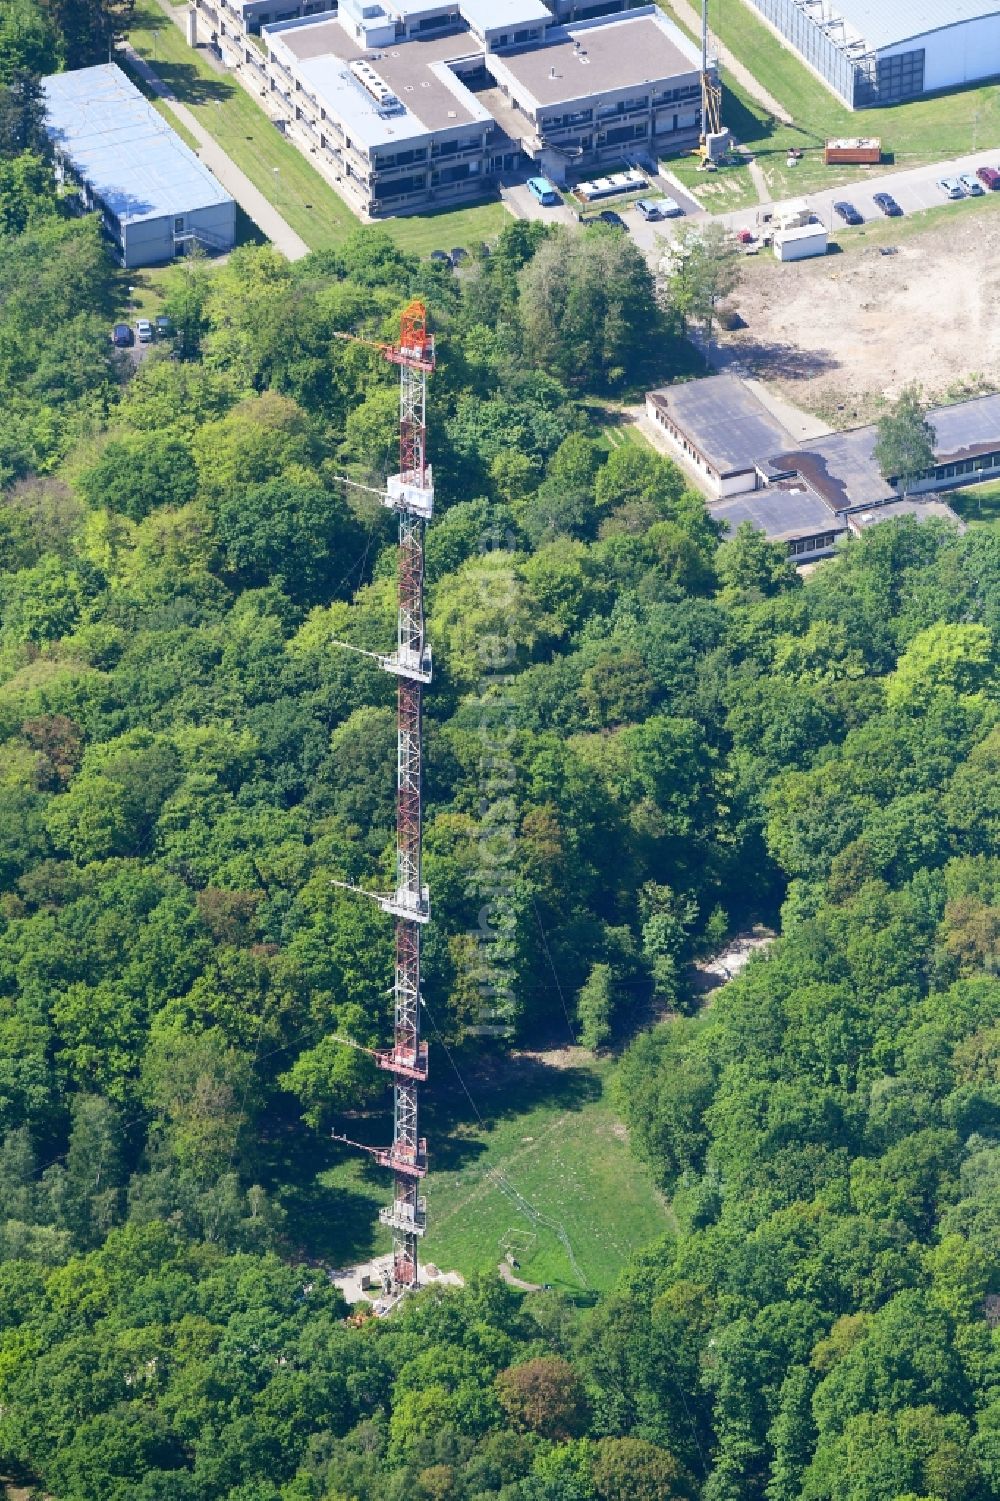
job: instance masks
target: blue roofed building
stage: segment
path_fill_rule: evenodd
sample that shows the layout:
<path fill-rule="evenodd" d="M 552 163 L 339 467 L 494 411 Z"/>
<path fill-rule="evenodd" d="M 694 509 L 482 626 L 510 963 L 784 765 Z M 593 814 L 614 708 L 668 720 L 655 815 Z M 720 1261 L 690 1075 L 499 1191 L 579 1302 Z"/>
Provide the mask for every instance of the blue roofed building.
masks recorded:
<path fill-rule="evenodd" d="M 209 252 L 229 251 L 235 240 L 235 203 L 205 166 L 115 64 L 106 64 L 49 76 L 42 81 L 46 107 L 46 128 L 61 173 L 79 183 L 88 206 L 99 210 L 123 266 L 130 268 L 166 262 L 197 244 Z"/>

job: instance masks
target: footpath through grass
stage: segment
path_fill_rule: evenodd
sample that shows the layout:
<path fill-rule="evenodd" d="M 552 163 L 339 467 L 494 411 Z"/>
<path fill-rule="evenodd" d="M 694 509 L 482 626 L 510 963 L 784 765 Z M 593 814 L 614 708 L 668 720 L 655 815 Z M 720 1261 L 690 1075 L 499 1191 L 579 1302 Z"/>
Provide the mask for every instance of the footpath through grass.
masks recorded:
<path fill-rule="evenodd" d="M 335 248 L 360 221 L 296 146 L 288 141 L 240 83 L 216 71 L 201 52 L 189 48 L 179 28 L 154 0 L 137 0 L 128 38 L 137 52 L 152 65 L 157 74 L 312 250 Z M 402 248 L 424 255 L 434 248 L 451 249 L 460 245 L 470 249 L 482 241 L 495 237 L 510 219 L 502 204 L 494 203 L 414 218 L 385 221 L 385 226 Z M 176 127 L 175 118 L 163 107 L 160 112 Z"/>
<path fill-rule="evenodd" d="M 824 187 L 859 181 L 873 173 L 966 155 L 983 145 L 987 162 L 992 148 L 1000 147 L 1000 90 L 992 83 L 859 113 L 848 110 L 769 29 L 744 0 L 709 0 L 709 28 L 789 112 L 794 124 L 784 126 L 723 73 L 724 93 L 723 121 L 757 157 L 774 198 L 781 199 Z M 693 178 L 692 186 L 709 210 L 724 211 L 756 201 L 745 166 Z M 886 159 L 880 168 L 827 168 L 822 160 L 825 139 L 861 133 L 881 136 Z M 785 161 L 790 146 L 803 151 L 803 159 L 791 169 Z M 733 181 L 739 186 L 720 194 L 713 182 Z M 676 22 L 669 0 L 657 1 Z M 691 175 L 683 162 L 681 174 L 686 182 Z"/>

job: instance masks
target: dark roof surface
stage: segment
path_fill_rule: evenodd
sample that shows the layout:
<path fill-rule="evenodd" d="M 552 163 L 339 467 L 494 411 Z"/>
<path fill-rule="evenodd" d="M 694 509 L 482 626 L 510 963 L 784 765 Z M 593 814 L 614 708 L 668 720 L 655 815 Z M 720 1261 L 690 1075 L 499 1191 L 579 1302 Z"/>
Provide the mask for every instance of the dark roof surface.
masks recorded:
<path fill-rule="evenodd" d="M 752 470 L 758 461 L 782 449 L 791 448 L 794 441 L 782 424 L 771 414 L 741 380 L 731 375 L 722 374 L 673 386 L 651 394 L 653 399 L 676 423 L 713 469 L 723 476 Z"/>
<path fill-rule="evenodd" d="M 800 447 L 739 378 L 724 374 L 681 384 L 650 393 L 651 400 L 670 417 L 711 466 L 723 477 L 757 468 L 763 478 L 770 480 L 791 473 L 798 475 L 813 492 L 837 512 L 893 500 L 897 492 L 882 476 L 874 456 L 877 431 L 875 424 L 827 435 Z M 937 464 L 953 463 L 1000 450 L 1000 393 L 930 410 L 927 417 L 935 431 Z"/>
<path fill-rule="evenodd" d="M 724 524 L 733 533 L 744 521 L 765 532 L 769 540 L 788 541 L 825 532 L 843 533 L 847 523 L 807 486 L 791 483 L 766 488 L 714 504 L 710 508 L 712 517 Z"/>
<path fill-rule="evenodd" d="M 911 515 L 919 521 L 936 519 L 949 521 L 961 531 L 967 530 L 965 524 L 947 502 L 936 496 L 917 496 L 898 499 L 873 508 L 856 512 L 851 515 L 849 522 L 851 529 L 860 531 L 883 522 Z"/>

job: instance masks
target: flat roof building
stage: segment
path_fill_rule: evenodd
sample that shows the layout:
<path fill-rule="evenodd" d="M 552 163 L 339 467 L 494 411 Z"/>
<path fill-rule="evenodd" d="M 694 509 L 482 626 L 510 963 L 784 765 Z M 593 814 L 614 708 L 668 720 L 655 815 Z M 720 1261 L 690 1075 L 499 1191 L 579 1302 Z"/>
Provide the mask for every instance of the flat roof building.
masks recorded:
<path fill-rule="evenodd" d="M 1000 477 L 1000 394 L 989 395 L 930 410 L 927 418 L 935 432 L 935 463 L 900 495 L 896 478 L 884 478 L 875 459 L 877 428 L 873 425 L 830 434 L 803 443 L 793 440 L 784 427 L 742 380 L 726 373 L 647 393 L 646 417 L 682 462 L 695 470 L 708 494 L 711 514 L 731 531 L 747 520 L 798 557 L 830 551 L 840 537 L 897 515 L 916 514 L 921 521 L 935 515 L 958 524 L 958 518 L 938 492 Z"/>
<path fill-rule="evenodd" d="M 211 251 L 231 250 L 235 240 L 235 202 L 116 64 L 104 64 L 44 78 L 41 83 L 46 105 L 46 129 L 60 171 L 79 181 L 89 206 L 98 207 L 125 267 L 136 267 L 169 261 L 196 243 Z"/>
<path fill-rule="evenodd" d="M 337 14 L 304 15 L 260 26 L 266 58 L 249 38 L 240 0 L 197 0 L 200 9 L 218 23 L 227 58 L 245 64 L 295 137 L 327 169 L 350 202 L 370 216 L 419 211 L 480 197 L 504 175 L 527 164 L 556 182 L 589 175 L 595 167 L 686 150 L 697 142 L 700 130 L 700 60 L 697 48 L 653 5 L 562 27 L 543 0 L 341 0 Z"/>
<path fill-rule="evenodd" d="M 1000 75 L 1000 7 L 995 0 L 821 0 L 749 0 L 822 79 L 852 108 L 892 104 L 927 93 L 950 89 Z"/>
<path fill-rule="evenodd" d="M 759 465 L 771 453 L 793 447 L 794 441 L 786 429 L 741 380 L 727 373 L 652 391 L 646 397 L 647 416 L 686 460 L 701 472 L 712 494 L 719 499 L 757 489 L 762 481 Z"/>
<path fill-rule="evenodd" d="M 742 524 L 747 523 L 766 534 L 768 540 L 786 544 L 790 556 L 807 561 L 829 554 L 847 533 L 848 524 L 844 517 L 836 515 L 810 487 L 798 478 L 780 481 L 761 490 L 720 502 L 710 508 L 713 519 L 723 524 L 729 536 Z"/>
<path fill-rule="evenodd" d="M 860 535 L 874 526 L 889 521 L 911 516 L 920 522 L 935 520 L 945 521 L 955 526 L 962 532 L 967 530 L 966 524 L 961 520 L 951 506 L 936 496 L 903 498 L 869 509 L 848 513 L 845 518 L 848 529 L 853 535 Z"/>
<path fill-rule="evenodd" d="M 546 176 L 564 182 L 570 168 L 576 176 L 582 169 L 639 153 L 647 158 L 682 150 L 697 144 L 700 128 L 701 89 L 699 50 L 657 9 L 649 7 L 619 16 L 607 16 L 549 29 L 541 44 L 515 48 L 487 59 L 487 67 L 508 110 L 503 125 Z"/>

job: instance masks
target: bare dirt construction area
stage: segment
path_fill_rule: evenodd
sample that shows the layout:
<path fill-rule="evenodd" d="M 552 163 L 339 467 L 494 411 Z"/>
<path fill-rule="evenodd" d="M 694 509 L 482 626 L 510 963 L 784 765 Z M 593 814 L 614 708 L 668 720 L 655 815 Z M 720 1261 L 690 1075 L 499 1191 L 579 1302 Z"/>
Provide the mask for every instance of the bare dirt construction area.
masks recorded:
<path fill-rule="evenodd" d="M 929 401 L 942 402 L 1000 388 L 1000 238 L 989 232 L 993 224 L 977 216 L 918 229 L 915 223 L 875 225 L 869 235 L 852 238 L 843 253 L 792 264 L 780 264 L 767 252 L 748 264 L 743 282 L 731 300 L 747 327 L 720 337 L 722 364 L 773 385 L 786 398 L 841 429 L 874 419 L 883 403 L 912 382 L 922 387 Z"/>

